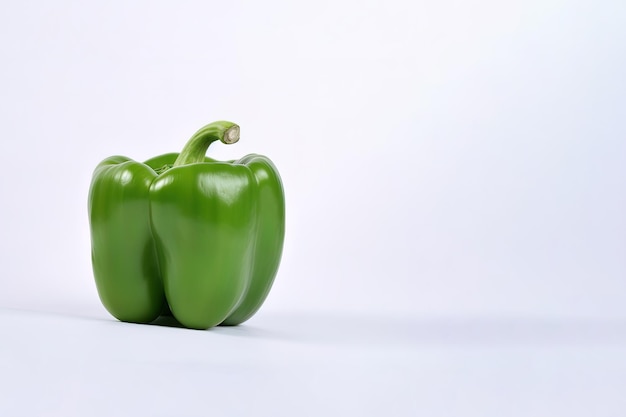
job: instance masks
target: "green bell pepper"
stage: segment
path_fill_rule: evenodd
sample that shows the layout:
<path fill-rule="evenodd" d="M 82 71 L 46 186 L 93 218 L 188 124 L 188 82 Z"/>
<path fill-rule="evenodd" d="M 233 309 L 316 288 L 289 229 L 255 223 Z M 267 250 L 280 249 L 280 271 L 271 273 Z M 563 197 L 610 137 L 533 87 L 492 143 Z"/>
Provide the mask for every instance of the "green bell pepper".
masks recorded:
<path fill-rule="evenodd" d="M 220 121 L 207 125 L 193 135 L 181 152 L 158 156 L 142 164 L 121 156 L 108 157 L 95 168 L 90 188 L 88 206 L 90 221 L 93 271 L 99 296 L 106 309 L 120 321 L 147 323 L 170 313 L 183 325 L 190 328 L 205 329 L 218 325 L 237 325 L 249 319 L 260 307 L 268 295 L 278 268 L 282 252 L 285 229 L 285 211 L 283 186 L 276 168 L 268 158 L 260 155 L 248 155 L 236 161 L 222 162 L 205 157 L 209 145 L 217 139 L 228 145 L 239 141 L 239 127 L 231 122 Z"/>

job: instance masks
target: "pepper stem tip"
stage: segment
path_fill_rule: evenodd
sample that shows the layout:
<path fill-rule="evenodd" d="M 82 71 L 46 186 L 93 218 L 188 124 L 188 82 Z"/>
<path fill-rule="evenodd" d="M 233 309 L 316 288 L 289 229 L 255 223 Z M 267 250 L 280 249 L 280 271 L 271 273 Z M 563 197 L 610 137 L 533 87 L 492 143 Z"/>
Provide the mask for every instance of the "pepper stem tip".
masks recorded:
<path fill-rule="evenodd" d="M 233 125 L 235 126 L 230 127 L 225 133 L 223 137 L 223 143 L 228 144 L 232 144 L 238 142 L 238 141 L 240 137 L 240 129 L 238 125 Z"/>

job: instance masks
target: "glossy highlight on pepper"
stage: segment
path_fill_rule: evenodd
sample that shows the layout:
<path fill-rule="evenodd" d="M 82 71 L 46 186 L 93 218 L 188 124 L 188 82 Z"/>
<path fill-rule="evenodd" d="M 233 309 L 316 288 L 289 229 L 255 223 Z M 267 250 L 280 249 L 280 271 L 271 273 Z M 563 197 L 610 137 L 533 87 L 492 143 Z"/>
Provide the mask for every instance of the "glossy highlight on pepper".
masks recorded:
<path fill-rule="evenodd" d="M 253 316 L 262 305 L 270 291 L 281 260 L 285 229 L 285 204 L 283 186 L 277 169 L 267 157 L 254 154 L 245 156 L 237 161 L 216 161 L 205 156 L 209 145 L 218 140 L 225 144 L 233 144 L 239 140 L 239 126 L 231 122 L 219 121 L 203 127 L 192 136 L 179 154 L 173 153 L 158 156 L 141 163 L 122 156 L 113 156 L 102 161 L 94 171 L 89 193 L 88 208 L 90 222 L 93 272 L 99 296 L 106 309 L 120 321 L 140 323 L 150 323 L 162 315 L 172 314 L 184 327 L 205 329 L 218 325 L 238 325 Z"/>

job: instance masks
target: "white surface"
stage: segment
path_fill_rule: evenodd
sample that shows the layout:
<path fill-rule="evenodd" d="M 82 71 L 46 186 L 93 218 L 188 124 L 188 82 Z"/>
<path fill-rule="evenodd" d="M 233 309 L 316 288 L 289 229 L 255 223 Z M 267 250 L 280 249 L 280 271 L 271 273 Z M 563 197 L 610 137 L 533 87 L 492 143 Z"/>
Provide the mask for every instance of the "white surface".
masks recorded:
<path fill-rule="evenodd" d="M 413 319 L 402 317 L 377 317 L 373 315 L 261 314 L 244 326 L 203 331 L 121 323 L 105 317 L 81 317 L 0 309 L 0 330 L 4 336 L 0 345 L 0 415 L 7 416 L 253 416 L 306 416 L 339 415 L 380 416 L 538 416 L 623 416 L 626 411 L 626 323 L 617 321 L 560 321 L 521 319 Z"/>

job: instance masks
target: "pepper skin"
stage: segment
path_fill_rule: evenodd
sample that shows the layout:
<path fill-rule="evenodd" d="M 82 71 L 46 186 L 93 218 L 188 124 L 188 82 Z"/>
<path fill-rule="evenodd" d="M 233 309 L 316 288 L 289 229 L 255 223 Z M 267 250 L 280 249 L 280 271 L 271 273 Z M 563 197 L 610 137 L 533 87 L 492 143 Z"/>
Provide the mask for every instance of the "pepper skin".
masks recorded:
<path fill-rule="evenodd" d="M 89 215 L 91 230 L 93 272 L 99 295 L 106 309 L 121 321 L 147 323 L 170 311 L 181 324 L 190 328 L 205 329 L 218 325 L 238 325 L 253 316 L 265 300 L 270 290 L 280 262 L 285 230 L 285 210 L 283 186 L 277 170 L 269 159 L 260 155 L 248 155 L 236 161 L 222 162 L 205 157 L 208 146 L 217 139 L 228 145 L 239 140 L 239 127 L 231 122 L 216 122 L 204 127 L 194 134 L 180 154 L 171 153 L 153 158 L 142 164 L 120 156 L 109 157 L 99 164 L 94 172 L 89 195 Z"/>

